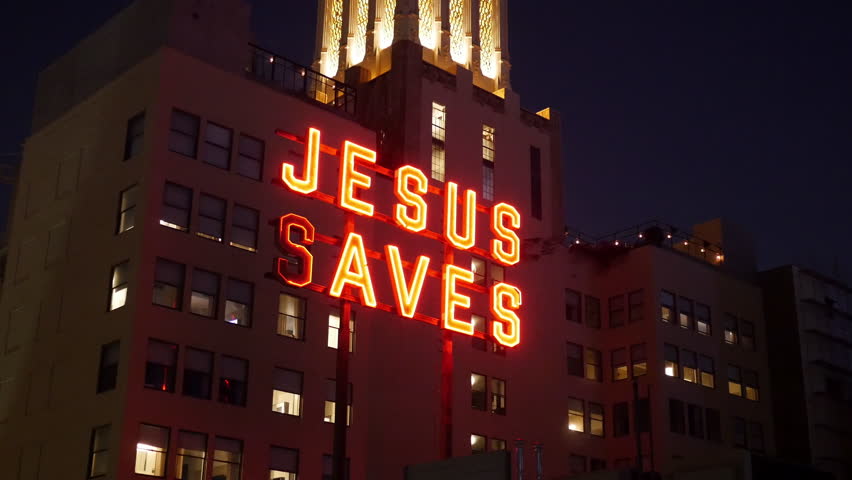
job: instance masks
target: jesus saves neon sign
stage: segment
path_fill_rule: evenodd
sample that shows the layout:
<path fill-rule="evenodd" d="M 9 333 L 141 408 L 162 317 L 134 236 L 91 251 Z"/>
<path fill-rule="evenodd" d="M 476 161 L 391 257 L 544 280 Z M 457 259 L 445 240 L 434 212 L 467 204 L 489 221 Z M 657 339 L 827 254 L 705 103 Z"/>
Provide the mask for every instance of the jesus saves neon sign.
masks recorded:
<path fill-rule="evenodd" d="M 460 194 L 458 184 L 446 181 L 443 190 L 430 186 L 426 175 L 414 166 L 403 166 L 392 172 L 377 165 L 377 152 L 346 140 L 338 151 L 321 144 L 321 131 L 310 127 L 304 140 L 280 130 L 277 135 L 306 144 L 304 162 L 299 173 L 294 165 L 282 163 L 280 183 L 294 192 L 332 203 L 346 211 L 392 223 L 406 231 L 438 240 L 460 251 L 470 251 L 489 258 L 504 266 L 514 266 L 520 261 L 520 241 L 517 233 L 521 225 L 520 213 L 512 206 L 502 202 L 489 208 L 477 205 L 477 193 L 469 188 Z M 362 305 L 373 308 L 380 307 L 374 290 L 368 256 L 385 260 L 393 291 L 396 313 L 406 318 L 416 318 L 419 299 L 433 260 L 420 254 L 414 262 L 404 262 L 398 246 L 386 245 L 381 254 L 367 251 L 361 234 L 349 230 L 342 242 L 343 247 L 329 288 L 315 288 L 340 299 L 347 288 L 358 291 L 358 299 Z M 275 260 L 275 275 L 282 283 L 298 287 L 318 287 L 313 282 L 313 256 L 307 247 L 322 237 L 331 244 L 335 241 L 318 233 L 308 218 L 290 213 L 278 219 L 277 245 L 285 256 Z M 472 321 L 457 318 L 457 310 L 470 308 L 471 298 L 460 289 L 474 289 L 474 272 L 446 262 L 440 272 L 441 287 L 441 326 L 446 329 L 472 336 L 476 335 Z M 521 290 L 515 286 L 500 281 L 489 288 L 490 309 L 494 319 L 489 336 L 501 345 L 513 347 L 520 343 L 520 319 L 517 313 L 522 303 Z M 376 212 L 374 205 L 360 198 L 357 192 L 370 190 L 372 178 L 360 171 L 358 167 L 394 178 L 396 203 L 391 217 Z M 337 197 L 333 198 L 318 191 L 321 153 L 333 154 L 340 159 Z M 427 229 L 428 204 L 425 196 L 430 193 L 443 196 L 444 217 L 442 233 L 438 234 Z M 492 238 L 487 251 L 476 247 L 476 217 L 478 212 L 489 213 Z M 298 258 L 301 268 L 295 273 L 287 267 L 292 258 Z"/>

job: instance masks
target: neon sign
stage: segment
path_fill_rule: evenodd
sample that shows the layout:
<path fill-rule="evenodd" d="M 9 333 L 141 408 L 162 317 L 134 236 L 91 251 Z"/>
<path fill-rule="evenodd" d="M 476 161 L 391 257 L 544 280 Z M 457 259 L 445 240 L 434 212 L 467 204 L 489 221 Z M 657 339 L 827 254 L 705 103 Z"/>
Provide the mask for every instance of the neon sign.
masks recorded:
<path fill-rule="evenodd" d="M 304 162 L 298 175 L 296 166 L 283 162 L 281 170 L 281 185 L 289 190 L 332 204 L 345 211 L 391 224 L 409 233 L 440 241 L 445 245 L 445 261 L 440 271 L 430 270 L 432 259 L 419 254 L 414 262 L 404 262 L 399 246 L 385 245 L 382 252 L 368 250 L 361 235 L 355 232 L 350 220 L 344 241 L 319 234 L 307 218 L 291 213 L 278 219 L 277 246 L 284 256 L 275 260 L 274 268 L 277 279 L 287 285 L 310 288 L 334 297 L 357 301 L 368 307 L 394 311 L 402 317 L 418 319 L 426 318 L 445 329 L 471 336 L 485 336 L 475 330 L 471 319 L 460 319 L 457 312 L 471 308 L 472 298 L 466 292 L 487 292 L 484 288 L 476 285 L 473 271 L 452 264 L 453 250 L 472 252 L 506 266 L 516 265 L 520 260 L 520 240 L 517 233 L 521 226 L 521 216 L 515 207 L 501 202 L 490 208 L 477 205 L 477 193 L 469 188 L 460 193 L 458 184 L 447 181 L 443 190 L 429 185 L 428 177 L 415 166 L 403 166 L 393 172 L 377 165 L 377 152 L 346 140 L 339 150 L 322 145 L 320 130 L 310 127 L 304 139 L 282 131 L 275 131 L 279 136 L 305 144 Z M 493 320 L 488 337 L 506 347 L 518 346 L 521 338 L 521 322 L 518 312 L 522 304 L 522 293 L 517 287 L 503 282 L 496 282 L 487 291 Z M 313 283 L 314 257 L 308 248 L 316 241 L 342 246 L 330 287 Z M 396 201 L 390 216 L 376 212 L 375 205 L 362 198 L 372 187 L 372 179 L 367 170 L 393 179 Z M 418 303 L 427 277 L 439 277 L 441 282 L 441 318 L 435 320 L 418 313 Z M 394 306 L 379 303 L 375 292 L 368 257 L 385 261 L 393 292 Z M 337 198 L 319 191 L 320 153 L 338 156 L 339 172 Z M 443 197 L 443 231 L 439 234 L 427 228 L 428 193 Z M 490 231 L 493 237 L 487 250 L 476 247 L 476 218 L 482 211 L 490 216 Z"/>

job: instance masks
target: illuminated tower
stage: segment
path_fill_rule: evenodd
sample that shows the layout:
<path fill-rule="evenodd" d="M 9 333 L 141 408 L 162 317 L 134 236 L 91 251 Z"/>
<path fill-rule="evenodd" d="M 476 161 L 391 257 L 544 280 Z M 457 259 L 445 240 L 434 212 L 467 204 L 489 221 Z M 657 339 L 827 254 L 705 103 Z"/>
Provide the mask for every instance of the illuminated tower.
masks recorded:
<path fill-rule="evenodd" d="M 319 5 L 315 62 L 314 67 L 327 76 L 342 78 L 344 70 L 354 66 L 362 66 L 373 78 L 386 72 L 391 66 L 390 47 L 396 42 L 409 41 L 423 46 L 423 60 L 453 74 L 460 67 L 472 71 L 475 85 L 491 92 L 510 88 L 510 67 L 508 47 L 508 0 L 320 0 Z"/>

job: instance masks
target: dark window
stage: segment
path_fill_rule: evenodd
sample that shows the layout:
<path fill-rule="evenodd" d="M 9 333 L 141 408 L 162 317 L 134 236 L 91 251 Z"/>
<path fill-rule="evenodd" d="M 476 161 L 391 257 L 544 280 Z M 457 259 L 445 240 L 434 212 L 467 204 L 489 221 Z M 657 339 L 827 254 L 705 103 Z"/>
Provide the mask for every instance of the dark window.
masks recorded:
<path fill-rule="evenodd" d="M 669 399 L 669 410 L 670 430 L 672 433 L 685 434 L 686 432 L 684 404 L 682 401 L 674 399 Z"/>
<path fill-rule="evenodd" d="M 600 328 L 601 324 L 601 310 L 600 299 L 590 296 L 585 296 L 585 317 L 586 325 L 591 328 Z"/>
<path fill-rule="evenodd" d="M 188 431 L 180 431 L 178 435 L 178 447 L 176 459 L 176 478 L 179 480 L 203 480 L 205 477 L 206 456 L 207 452 L 207 435 Z"/>
<path fill-rule="evenodd" d="M 724 325 L 724 339 L 726 343 L 731 344 L 739 344 L 739 335 L 736 317 L 729 314 L 725 314 Z"/>
<path fill-rule="evenodd" d="M 251 283 L 229 278 L 228 280 L 225 307 L 225 322 L 232 324 L 243 326 L 250 326 L 253 295 L 253 284 Z"/>
<path fill-rule="evenodd" d="M 206 127 L 205 138 L 205 148 L 203 158 L 203 162 L 223 169 L 229 169 L 233 134 L 232 130 L 216 124 L 208 122 Z"/>
<path fill-rule="evenodd" d="M 192 190 L 186 187 L 171 183 L 165 183 L 162 210 L 159 224 L 164 226 L 185 232 L 189 230 L 190 222 L 190 215 L 192 200 Z"/>
<path fill-rule="evenodd" d="M 201 350 L 187 347 L 185 355 L 183 382 L 183 395 L 204 399 L 211 399 L 211 394 L 213 363 L 213 353 L 208 351 Z"/>
<path fill-rule="evenodd" d="M 756 422 L 748 422 L 748 448 L 756 452 L 763 452 L 765 448 L 764 443 L 764 439 L 763 428 L 761 424 Z"/>
<path fill-rule="evenodd" d="M 593 436 L 603 437 L 605 431 L 604 410 L 602 405 L 595 403 L 589 402 L 588 407 L 589 409 L 588 422 L 589 420 L 588 431 Z"/>
<path fill-rule="evenodd" d="M 567 362 L 568 374 L 573 376 L 584 377 L 583 354 L 583 347 L 573 343 L 567 343 Z"/>
<path fill-rule="evenodd" d="M 489 441 L 489 451 L 504 451 L 508 448 L 505 440 L 495 438 L 491 438 Z"/>
<path fill-rule="evenodd" d="M 491 413 L 499 415 L 506 415 L 506 382 L 503 380 L 492 378 L 491 381 Z"/>
<path fill-rule="evenodd" d="M 169 147 L 170 151 L 194 158 L 196 158 L 200 119 L 196 116 L 176 109 L 172 111 L 171 126 L 169 138 Z"/>
<path fill-rule="evenodd" d="M 661 320 L 665 323 L 672 323 L 674 319 L 675 315 L 674 294 L 667 291 L 663 290 L 660 295 L 660 303 L 661 307 L 660 316 Z"/>
<path fill-rule="evenodd" d="M 259 215 L 259 211 L 239 205 L 234 205 L 230 245 L 245 250 L 253 252 L 257 252 L 257 236 Z"/>
<path fill-rule="evenodd" d="M 261 180 L 263 166 L 265 145 L 263 141 L 241 133 L 239 140 L 239 151 L 237 167 L 237 173 L 242 176 L 256 180 Z"/>
<path fill-rule="evenodd" d="M 278 447 L 273 447 L 270 447 L 270 462 L 269 467 L 270 473 L 269 480 L 294 480 L 297 478 L 299 469 L 299 451 L 295 449 Z"/>
<path fill-rule="evenodd" d="M 214 480 L 240 480 L 242 465 L 243 443 L 239 440 L 220 437 L 215 437 L 214 450 L 212 466 L 213 476 Z"/>
<path fill-rule="evenodd" d="M 644 398 L 640 398 L 636 406 L 636 428 L 638 432 L 645 433 L 650 432 L 650 403 L 648 397 Z"/>
<path fill-rule="evenodd" d="M 482 316 L 473 314 L 475 315 L 471 315 L 471 319 L 475 332 L 487 337 L 486 328 L 486 318 Z M 487 351 L 487 341 L 485 338 L 471 337 L 472 348 L 482 351 Z"/>
<path fill-rule="evenodd" d="M 174 392 L 175 386 L 176 370 L 178 350 L 178 346 L 174 344 L 153 340 L 149 340 L 147 348 L 146 366 L 145 373 L 145 387 L 166 392 Z"/>
<path fill-rule="evenodd" d="M 140 152 L 143 146 L 144 134 L 145 112 L 141 112 L 130 119 L 127 124 L 124 157 L 124 161 L 133 157 Z"/>
<path fill-rule="evenodd" d="M 541 152 L 539 148 L 530 146 L 530 168 L 531 190 L 531 217 L 542 220 L 542 181 L 541 158 Z"/>
<path fill-rule="evenodd" d="M 741 323 L 741 333 L 740 342 L 743 348 L 753 351 L 756 350 L 755 335 L 755 330 L 754 323 L 747 321 L 743 320 Z"/>
<path fill-rule="evenodd" d="M 476 257 L 471 257 L 471 270 L 474 275 L 474 284 L 484 286 L 486 282 L 486 263 L 483 259 Z"/>
<path fill-rule="evenodd" d="M 678 323 L 681 328 L 693 330 L 694 326 L 694 320 L 693 303 L 690 299 L 683 297 L 679 297 L 678 304 Z"/>
<path fill-rule="evenodd" d="M 472 373 L 471 378 L 472 406 L 473 409 L 485 411 L 486 410 L 487 386 L 487 381 L 485 376 L 480 374 Z"/>
<path fill-rule="evenodd" d="M 641 321 L 643 316 L 643 312 L 644 294 L 642 290 L 631 292 L 628 296 L 628 318 L 630 323 Z"/>
<path fill-rule="evenodd" d="M 628 361 L 627 355 L 628 355 L 626 348 L 622 348 L 611 351 L 612 380 L 617 381 L 624 380 L 629 378 Z"/>
<path fill-rule="evenodd" d="M 600 351 L 586 347 L 584 354 L 585 368 L 585 378 L 589 380 L 600 382 L 603 382 L 602 369 L 602 355 Z"/>
<path fill-rule="evenodd" d="M 226 212 L 226 201 L 216 197 L 201 193 L 199 200 L 199 220 L 197 235 L 218 242 L 222 242 L 224 237 L 224 231 Z"/>
<path fill-rule="evenodd" d="M 704 415 L 703 410 L 700 406 L 689 404 L 687 408 L 689 431 L 689 435 L 694 437 L 704 439 Z"/>
<path fill-rule="evenodd" d="M 202 270 L 194 269 L 192 276 L 192 288 L 190 302 L 190 309 L 191 313 L 200 315 L 211 318 L 216 315 L 218 301 L 220 278 L 217 274 Z"/>
<path fill-rule="evenodd" d="M 647 374 L 647 360 L 645 344 L 641 344 L 630 346 L 630 357 L 632 374 L 633 378 Z"/>
<path fill-rule="evenodd" d="M 306 313 L 306 299 L 285 293 L 279 294 L 279 303 L 277 329 L 277 334 L 288 337 L 298 339 L 304 338 L 304 325 Z"/>
<path fill-rule="evenodd" d="M 696 317 L 695 320 L 697 333 L 704 335 L 712 335 L 712 324 L 710 307 L 700 303 L 696 303 L 695 308 Z"/>
<path fill-rule="evenodd" d="M 565 289 L 565 319 L 571 322 L 581 323 L 581 293 L 569 289 Z"/>
<path fill-rule="evenodd" d="M 89 457 L 88 478 L 95 478 L 107 475 L 109 460 L 110 432 L 112 430 L 110 425 L 93 428 L 91 435 L 90 442 Z"/>
<path fill-rule="evenodd" d="M 740 447 L 744 448 L 747 446 L 746 439 L 746 424 L 744 419 L 737 417 L 732 418 L 733 428 L 733 443 L 735 447 Z"/>
<path fill-rule="evenodd" d="M 619 327 L 623 326 L 625 323 L 624 295 L 609 297 L 609 324 L 610 328 Z"/>
<path fill-rule="evenodd" d="M 115 389 L 117 381 L 118 370 L 120 354 L 120 342 L 114 341 L 101 347 L 99 368 L 98 372 L 97 393 L 108 391 Z"/>
<path fill-rule="evenodd" d="M 138 186 L 134 185 L 121 192 L 120 197 L 120 203 L 119 216 L 117 224 L 117 233 L 120 234 L 130 230 L 135 227 L 135 210 L 137 202 Z"/>
<path fill-rule="evenodd" d="M 173 309 L 179 310 L 182 304 L 185 269 L 184 265 L 158 258 L 156 261 L 152 300 L 154 304 Z"/>
<path fill-rule="evenodd" d="M 722 440 L 721 425 L 721 416 L 719 410 L 708 408 L 705 411 L 706 419 L 707 439 L 712 441 L 721 442 Z"/>
<path fill-rule="evenodd" d="M 482 165 L 483 187 L 483 200 L 494 200 L 494 161 L 483 160 Z"/>
<path fill-rule="evenodd" d="M 332 480 L 333 470 L 333 459 L 332 455 L 323 455 L 323 469 L 322 480 Z M 350 459 L 346 458 L 345 465 L 344 480 L 349 480 L 350 476 Z"/>
<path fill-rule="evenodd" d="M 248 372 L 249 366 L 247 360 L 226 356 L 221 356 L 221 371 L 219 389 L 219 401 L 225 403 L 241 406 L 246 406 Z"/>
<path fill-rule="evenodd" d="M 576 475 L 581 474 L 586 472 L 586 457 L 578 455 L 572 454 L 568 457 L 569 475 Z"/>
<path fill-rule="evenodd" d="M 613 437 L 622 437 L 630 434 L 630 420 L 628 403 L 623 402 L 621 403 L 617 403 L 613 405 Z"/>
<path fill-rule="evenodd" d="M 606 460 L 594 458 L 589 458 L 590 472 L 606 470 L 607 467 Z"/>

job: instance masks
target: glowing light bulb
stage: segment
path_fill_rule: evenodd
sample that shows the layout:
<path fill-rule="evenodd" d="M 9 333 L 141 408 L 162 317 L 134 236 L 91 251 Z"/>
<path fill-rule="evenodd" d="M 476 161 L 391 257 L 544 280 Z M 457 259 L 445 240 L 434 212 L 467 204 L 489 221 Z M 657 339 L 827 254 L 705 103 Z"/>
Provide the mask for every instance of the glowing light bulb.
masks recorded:
<path fill-rule="evenodd" d="M 668 376 L 674 376 L 674 371 L 673 367 L 669 366 L 665 367 L 665 374 Z"/>

